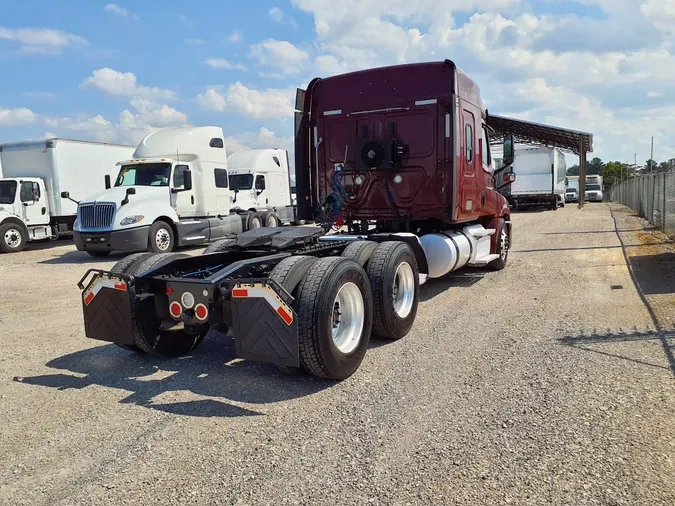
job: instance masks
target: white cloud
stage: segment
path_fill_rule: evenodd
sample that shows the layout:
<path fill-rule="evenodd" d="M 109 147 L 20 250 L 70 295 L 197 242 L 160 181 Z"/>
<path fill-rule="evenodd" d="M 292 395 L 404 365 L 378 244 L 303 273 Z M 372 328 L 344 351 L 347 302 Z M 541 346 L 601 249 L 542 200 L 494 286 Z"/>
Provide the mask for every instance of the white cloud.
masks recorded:
<path fill-rule="evenodd" d="M 660 98 L 664 97 L 664 93 L 660 92 L 651 91 L 647 93 L 646 97 L 649 98 Z"/>
<path fill-rule="evenodd" d="M 51 29 L 27 28 L 12 29 L 0 27 L 0 39 L 16 42 L 20 43 L 21 51 L 25 53 L 38 54 L 58 54 L 65 48 L 69 46 L 83 46 L 89 44 L 85 38 L 61 30 Z"/>
<path fill-rule="evenodd" d="M 84 88 L 95 88 L 111 96 L 127 98 L 138 97 L 156 100 L 172 100 L 176 98 L 175 92 L 171 90 L 154 87 L 150 87 L 138 84 L 135 74 L 128 72 L 120 72 L 116 70 L 108 68 L 104 68 L 93 71 L 92 75 L 86 78 L 80 86 Z"/>
<path fill-rule="evenodd" d="M 225 144 L 228 154 L 241 151 L 253 149 L 277 148 L 282 149 L 291 150 L 294 142 L 293 137 L 280 137 L 273 131 L 265 127 L 261 127 L 257 133 L 244 132 L 233 137 L 225 137 Z"/>
<path fill-rule="evenodd" d="M 255 58 L 260 65 L 278 68 L 283 72 L 287 74 L 296 74 L 300 72 L 303 66 L 309 59 L 309 54 L 305 51 L 299 48 L 287 41 L 283 41 L 272 39 L 251 46 L 250 57 Z"/>
<path fill-rule="evenodd" d="M 193 38 L 187 38 L 183 40 L 185 41 L 184 42 L 189 45 L 204 45 L 208 44 L 208 41 L 204 40 L 205 39 Z"/>
<path fill-rule="evenodd" d="M 293 102 L 296 88 L 288 89 L 270 89 L 263 91 L 248 88 L 240 82 L 236 82 L 228 87 L 225 93 L 214 87 L 210 87 L 202 94 L 198 95 L 197 100 L 204 109 L 219 112 L 233 111 L 255 120 L 266 119 L 292 119 L 294 111 L 294 106 Z"/>
<path fill-rule="evenodd" d="M 294 18 L 286 16 L 284 12 L 278 7 L 274 7 L 269 9 L 268 13 L 271 19 L 278 23 L 288 24 L 297 27 L 297 23 Z"/>
<path fill-rule="evenodd" d="M 242 35 L 239 31 L 234 31 L 227 37 L 227 41 L 230 42 L 238 42 L 242 40 Z"/>
<path fill-rule="evenodd" d="M 104 6 L 104 11 L 118 15 L 124 17 L 130 17 L 136 20 L 141 19 L 135 14 L 130 13 L 127 9 L 113 3 L 109 3 Z"/>
<path fill-rule="evenodd" d="M 19 126 L 28 125 L 34 123 L 37 115 L 31 110 L 26 108 L 6 109 L 0 107 L 0 127 Z"/>
<path fill-rule="evenodd" d="M 210 58 L 205 61 L 205 63 L 212 68 L 217 69 L 243 70 L 247 70 L 245 66 L 241 64 L 234 64 L 223 58 Z"/>

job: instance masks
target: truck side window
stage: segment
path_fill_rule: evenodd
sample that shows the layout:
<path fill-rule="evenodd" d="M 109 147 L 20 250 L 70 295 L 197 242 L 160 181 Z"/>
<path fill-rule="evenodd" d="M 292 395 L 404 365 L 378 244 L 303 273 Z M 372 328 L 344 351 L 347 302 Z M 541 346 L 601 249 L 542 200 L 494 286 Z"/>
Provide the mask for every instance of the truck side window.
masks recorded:
<path fill-rule="evenodd" d="M 265 177 L 260 175 L 259 174 L 256 178 L 255 186 L 256 190 L 262 191 L 265 190 Z"/>
<path fill-rule="evenodd" d="M 471 163 L 473 159 L 474 146 L 474 142 L 473 129 L 471 125 L 468 122 L 465 127 L 466 156 L 467 163 Z"/>
<path fill-rule="evenodd" d="M 490 146 L 489 143 L 489 139 L 487 130 L 484 125 L 482 129 L 481 148 L 482 164 L 487 167 L 487 171 L 492 171 Z"/>
<path fill-rule="evenodd" d="M 190 168 L 186 165 L 176 165 L 174 169 L 173 182 L 174 188 L 180 188 L 184 186 L 184 172 Z"/>
<path fill-rule="evenodd" d="M 39 199 L 40 194 L 39 187 L 36 183 L 28 182 L 22 182 L 20 190 L 20 200 L 23 202 L 32 202 Z"/>
<path fill-rule="evenodd" d="M 280 161 L 278 157 L 274 156 L 273 155 L 273 159 L 278 166 L 280 167 L 281 165 L 280 166 Z"/>
<path fill-rule="evenodd" d="M 218 188 L 228 188 L 228 178 L 227 169 L 214 168 L 215 186 Z"/>

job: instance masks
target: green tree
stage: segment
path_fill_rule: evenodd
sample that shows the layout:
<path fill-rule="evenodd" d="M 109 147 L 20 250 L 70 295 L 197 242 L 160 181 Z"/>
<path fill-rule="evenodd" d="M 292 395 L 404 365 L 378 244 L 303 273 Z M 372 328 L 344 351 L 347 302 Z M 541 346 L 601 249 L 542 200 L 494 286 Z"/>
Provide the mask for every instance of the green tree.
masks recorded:
<path fill-rule="evenodd" d="M 613 185 L 617 181 L 625 178 L 628 172 L 628 166 L 620 162 L 614 161 L 607 163 L 603 165 L 601 173 L 603 180 L 604 184 L 609 185 Z"/>
<path fill-rule="evenodd" d="M 580 169 L 579 165 L 573 165 L 567 168 L 567 175 L 570 176 L 577 176 L 579 175 Z"/>
<path fill-rule="evenodd" d="M 645 172 L 656 171 L 658 166 L 657 162 L 651 159 L 650 159 L 645 162 L 644 168 Z"/>
<path fill-rule="evenodd" d="M 604 164 L 600 158 L 594 157 L 591 161 L 587 163 L 586 172 L 587 175 L 596 175 L 601 174 L 602 169 Z"/>

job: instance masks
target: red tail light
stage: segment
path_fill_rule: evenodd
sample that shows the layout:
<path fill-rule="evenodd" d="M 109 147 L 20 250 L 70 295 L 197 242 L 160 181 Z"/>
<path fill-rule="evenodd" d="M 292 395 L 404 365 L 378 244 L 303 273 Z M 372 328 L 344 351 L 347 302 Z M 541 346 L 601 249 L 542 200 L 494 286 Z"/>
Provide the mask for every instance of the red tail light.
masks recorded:
<path fill-rule="evenodd" d="M 182 309 L 181 305 L 177 302 L 176 303 L 175 301 L 170 304 L 169 308 L 171 316 L 176 319 L 180 319 L 180 317 L 182 313 Z"/>
<path fill-rule="evenodd" d="M 195 308 L 195 317 L 200 321 L 205 321 L 208 317 L 208 311 L 207 307 L 203 304 L 199 303 Z"/>

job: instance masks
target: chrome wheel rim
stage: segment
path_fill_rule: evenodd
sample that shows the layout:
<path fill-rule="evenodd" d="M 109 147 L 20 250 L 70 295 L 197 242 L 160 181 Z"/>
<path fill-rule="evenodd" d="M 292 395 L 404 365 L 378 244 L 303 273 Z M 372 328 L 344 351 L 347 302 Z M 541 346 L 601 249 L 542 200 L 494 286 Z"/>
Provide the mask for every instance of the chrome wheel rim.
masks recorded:
<path fill-rule="evenodd" d="M 161 228 L 156 233 L 155 241 L 157 246 L 159 250 L 165 251 L 169 248 L 171 240 L 168 230 Z"/>
<path fill-rule="evenodd" d="M 505 260 L 508 254 L 508 235 L 505 229 L 503 229 L 501 233 L 500 240 L 500 256 L 502 260 Z"/>
<path fill-rule="evenodd" d="M 343 285 L 338 292 L 333 305 L 332 326 L 332 334 L 333 342 L 340 352 L 348 354 L 354 351 L 359 345 L 364 325 L 365 313 L 364 303 L 362 294 L 358 286 L 352 282 L 348 282 Z"/>
<path fill-rule="evenodd" d="M 254 229 L 261 228 L 261 223 L 259 219 L 257 218 L 253 218 L 251 221 L 251 227 L 249 228 Z"/>
<path fill-rule="evenodd" d="M 10 228 L 5 232 L 4 237 L 5 244 L 9 247 L 14 249 L 21 245 L 22 239 L 21 233 L 18 229 Z"/>
<path fill-rule="evenodd" d="M 277 227 L 278 225 L 276 217 L 272 216 L 271 215 L 268 219 L 268 227 Z"/>
<path fill-rule="evenodd" d="M 412 310 L 414 301 L 415 289 L 414 273 L 412 267 L 406 262 L 401 262 L 398 267 L 395 274 L 393 288 L 393 305 L 395 313 L 401 318 L 406 318 Z"/>

